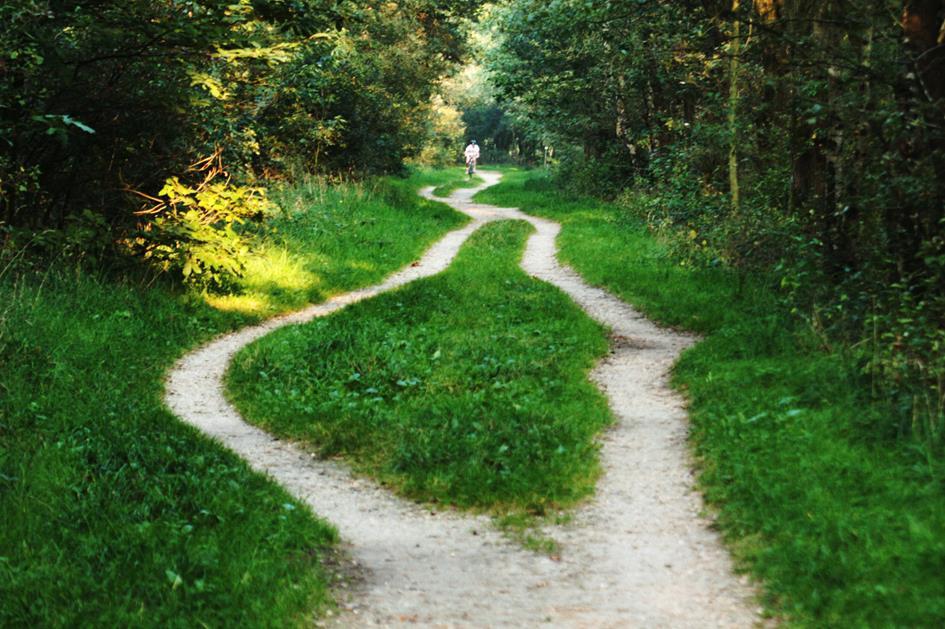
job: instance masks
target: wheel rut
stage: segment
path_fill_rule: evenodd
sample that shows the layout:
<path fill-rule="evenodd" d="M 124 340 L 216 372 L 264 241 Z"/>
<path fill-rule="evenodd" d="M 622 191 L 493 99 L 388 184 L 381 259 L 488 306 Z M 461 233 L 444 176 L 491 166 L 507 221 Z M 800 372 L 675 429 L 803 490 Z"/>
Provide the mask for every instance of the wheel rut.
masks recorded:
<path fill-rule="evenodd" d="M 752 587 L 734 574 L 730 558 L 701 512 L 702 499 L 695 489 L 686 441 L 688 425 L 682 401 L 668 386 L 668 372 L 681 351 L 694 342 L 693 337 L 657 327 L 619 299 L 584 282 L 575 272 L 557 262 L 555 241 L 560 225 L 514 210 L 474 203 L 473 194 L 499 181 L 499 174 L 482 172 L 485 183 L 478 188 L 457 190 L 446 202 L 472 219 L 467 225 L 442 237 L 419 261 L 377 284 L 215 339 L 178 360 L 166 379 L 166 403 L 179 417 L 240 455 L 256 470 L 265 473 L 338 528 L 362 577 L 353 594 L 329 624 L 344 626 L 523 627 L 534 626 L 599 627 L 749 627 L 761 622 Z M 602 473 L 595 496 L 575 511 L 572 522 L 553 531 L 563 550 L 560 560 L 529 552 L 497 532 L 487 517 L 432 510 L 400 499 L 336 462 L 313 459 L 305 450 L 246 423 L 224 397 L 223 378 L 230 360 L 242 347 L 282 326 L 303 323 L 446 269 L 468 237 L 487 222 L 504 219 L 526 220 L 535 227 L 521 262 L 526 272 L 563 290 L 592 317 L 613 329 L 612 352 L 593 369 L 592 378 L 607 396 L 618 422 L 601 437 Z"/>

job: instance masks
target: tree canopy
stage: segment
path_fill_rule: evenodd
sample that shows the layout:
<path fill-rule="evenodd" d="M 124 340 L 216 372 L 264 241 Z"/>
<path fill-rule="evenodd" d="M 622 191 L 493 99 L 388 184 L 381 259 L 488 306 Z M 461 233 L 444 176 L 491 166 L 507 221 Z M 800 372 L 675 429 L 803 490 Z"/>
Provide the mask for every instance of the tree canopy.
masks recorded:
<path fill-rule="evenodd" d="M 57 249 L 77 240 L 88 250 L 90 234 L 99 234 L 106 243 L 137 228 L 146 238 L 153 230 L 141 220 L 142 194 L 169 207 L 177 204 L 160 193 L 171 177 L 179 177 L 205 195 L 210 177 L 234 186 L 297 172 L 365 173 L 394 171 L 422 148 L 431 98 L 439 79 L 452 70 L 466 52 L 464 25 L 478 6 L 469 0 L 404 0 L 399 2 L 314 0 L 192 0 L 72 2 L 68 1 L 13 0 L 0 6 L 0 231 L 10 241 L 46 244 Z M 204 211 L 203 223 L 216 223 Z"/>
<path fill-rule="evenodd" d="M 945 2 L 938 0 L 655 0 L 632 2 L 605 0 L 512 0 L 501 4 L 493 19 L 498 43 L 487 60 L 501 106 L 527 119 L 535 132 L 551 142 L 562 159 L 561 173 L 570 185 L 615 195 L 626 189 L 647 193 L 649 223 L 672 228 L 689 263 L 728 264 L 749 273 L 767 273 L 794 308 L 830 338 L 867 339 L 872 353 L 864 358 L 867 370 L 939 417 L 943 408 L 908 386 L 917 380 L 936 385 L 945 373 L 945 141 Z"/>

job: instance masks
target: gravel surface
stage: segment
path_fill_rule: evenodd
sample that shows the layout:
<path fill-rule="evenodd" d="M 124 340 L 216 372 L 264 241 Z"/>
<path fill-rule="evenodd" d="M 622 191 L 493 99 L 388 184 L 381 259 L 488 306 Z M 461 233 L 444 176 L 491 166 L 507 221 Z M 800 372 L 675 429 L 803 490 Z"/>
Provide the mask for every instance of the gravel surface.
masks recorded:
<path fill-rule="evenodd" d="M 216 339 L 179 360 L 167 377 L 166 402 L 178 416 L 239 454 L 257 470 L 265 472 L 338 528 L 348 548 L 341 571 L 356 577 L 348 590 L 338 592 L 343 607 L 327 623 L 337 626 L 524 627 L 531 626 L 604 627 L 749 627 L 762 622 L 754 591 L 745 579 L 734 575 L 730 558 L 701 514 L 702 501 L 695 489 L 686 441 L 688 426 L 682 400 L 668 386 L 668 371 L 680 352 L 696 339 L 656 326 L 609 293 L 585 284 L 577 274 L 555 261 L 557 223 L 470 201 L 476 191 L 498 182 L 499 174 L 482 172 L 485 183 L 478 188 L 457 190 L 446 202 L 474 220 L 435 243 L 420 260 L 375 286 L 338 296 L 324 303 Z M 506 539 L 486 517 L 436 511 L 397 498 L 370 481 L 355 477 L 342 464 L 314 459 L 303 448 L 275 438 L 245 422 L 224 397 L 223 376 L 232 357 L 243 346 L 281 326 L 302 323 L 447 268 L 464 241 L 486 222 L 499 219 L 523 219 L 535 226 L 521 264 L 527 272 L 562 289 L 593 317 L 613 329 L 612 350 L 591 375 L 608 397 L 618 423 L 601 437 L 602 474 L 595 496 L 576 511 L 571 522 L 550 531 L 561 547 L 560 558 L 535 554 Z"/>

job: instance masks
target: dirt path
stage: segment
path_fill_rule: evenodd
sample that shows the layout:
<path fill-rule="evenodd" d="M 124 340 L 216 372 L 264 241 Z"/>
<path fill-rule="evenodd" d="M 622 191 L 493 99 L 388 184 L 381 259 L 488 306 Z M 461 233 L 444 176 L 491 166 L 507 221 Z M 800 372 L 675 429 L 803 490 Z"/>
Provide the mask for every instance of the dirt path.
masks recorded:
<path fill-rule="evenodd" d="M 470 201 L 475 191 L 498 182 L 499 174 L 480 173 L 486 181 L 480 188 L 458 190 L 447 202 L 474 219 L 465 227 L 448 234 L 427 252 L 418 265 L 404 269 L 378 285 L 336 297 L 322 304 L 220 338 L 184 357 L 168 375 L 166 400 L 173 412 L 244 457 L 256 470 L 265 472 L 337 526 L 365 576 L 346 611 L 334 621 L 340 626 L 482 626 L 663 627 L 753 626 L 759 619 L 750 587 L 734 575 L 728 555 L 700 516 L 701 498 L 694 490 L 686 443 L 687 423 L 680 399 L 667 387 L 667 373 L 676 356 L 694 339 L 655 327 L 623 302 L 585 282 L 555 260 L 557 223 Z M 486 222 L 498 219 L 523 219 L 537 228 L 528 243 L 521 266 L 529 273 L 564 290 L 593 317 L 614 329 L 613 351 L 594 371 L 593 378 L 606 393 L 619 422 L 602 437 L 603 476 L 594 499 L 576 512 L 572 523 L 553 532 L 563 549 L 561 561 L 534 554 L 504 539 L 487 518 L 432 511 L 396 498 L 367 480 L 357 479 L 339 464 L 315 460 L 298 448 L 245 423 L 224 398 L 222 380 L 230 359 L 241 347 L 279 327 L 311 320 L 446 268 L 467 237 Z"/>

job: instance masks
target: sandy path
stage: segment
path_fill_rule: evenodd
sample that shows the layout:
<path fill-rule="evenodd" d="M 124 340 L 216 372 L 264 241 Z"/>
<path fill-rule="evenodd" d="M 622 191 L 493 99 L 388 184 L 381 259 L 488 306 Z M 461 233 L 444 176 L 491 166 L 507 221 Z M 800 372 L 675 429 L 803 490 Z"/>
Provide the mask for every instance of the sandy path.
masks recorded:
<path fill-rule="evenodd" d="M 662 627 L 753 626 L 759 619 L 751 588 L 733 574 L 730 559 L 699 513 L 702 499 L 694 492 L 686 442 L 687 424 L 680 400 L 667 386 L 667 372 L 680 351 L 694 340 L 653 325 L 620 300 L 583 282 L 573 271 L 559 265 L 555 259 L 557 223 L 470 201 L 475 191 L 498 182 L 498 174 L 481 173 L 486 182 L 481 188 L 458 190 L 447 202 L 474 219 L 465 227 L 447 234 L 415 265 L 400 271 L 378 285 L 337 297 L 319 305 L 219 338 L 182 358 L 168 375 L 166 401 L 176 414 L 245 458 L 256 469 L 266 473 L 338 527 L 365 576 L 348 609 L 335 622 L 340 626 L 483 626 Z M 527 245 L 521 266 L 529 273 L 564 290 L 593 317 L 614 329 L 613 352 L 594 370 L 593 377 L 608 397 L 619 423 L 602 437 L 602 461 L 605 472 L 594 498 L 576 512 L 573 523 L 553 531 L 563 550 L 560 562 L 527 551 L 501 537 L 487 518 L 432 511 L 396 498 L 369 481 L 353 477 L 341 464 L 314 460 L 302 450 L 245 423 L 223 396 L 223 375 L 232 356 L 245 345 L 279 327 L 312 319 L 445 269 L 467 237 L 488 221 L 509 218 L 528 220 L 536 228 Z"/>

